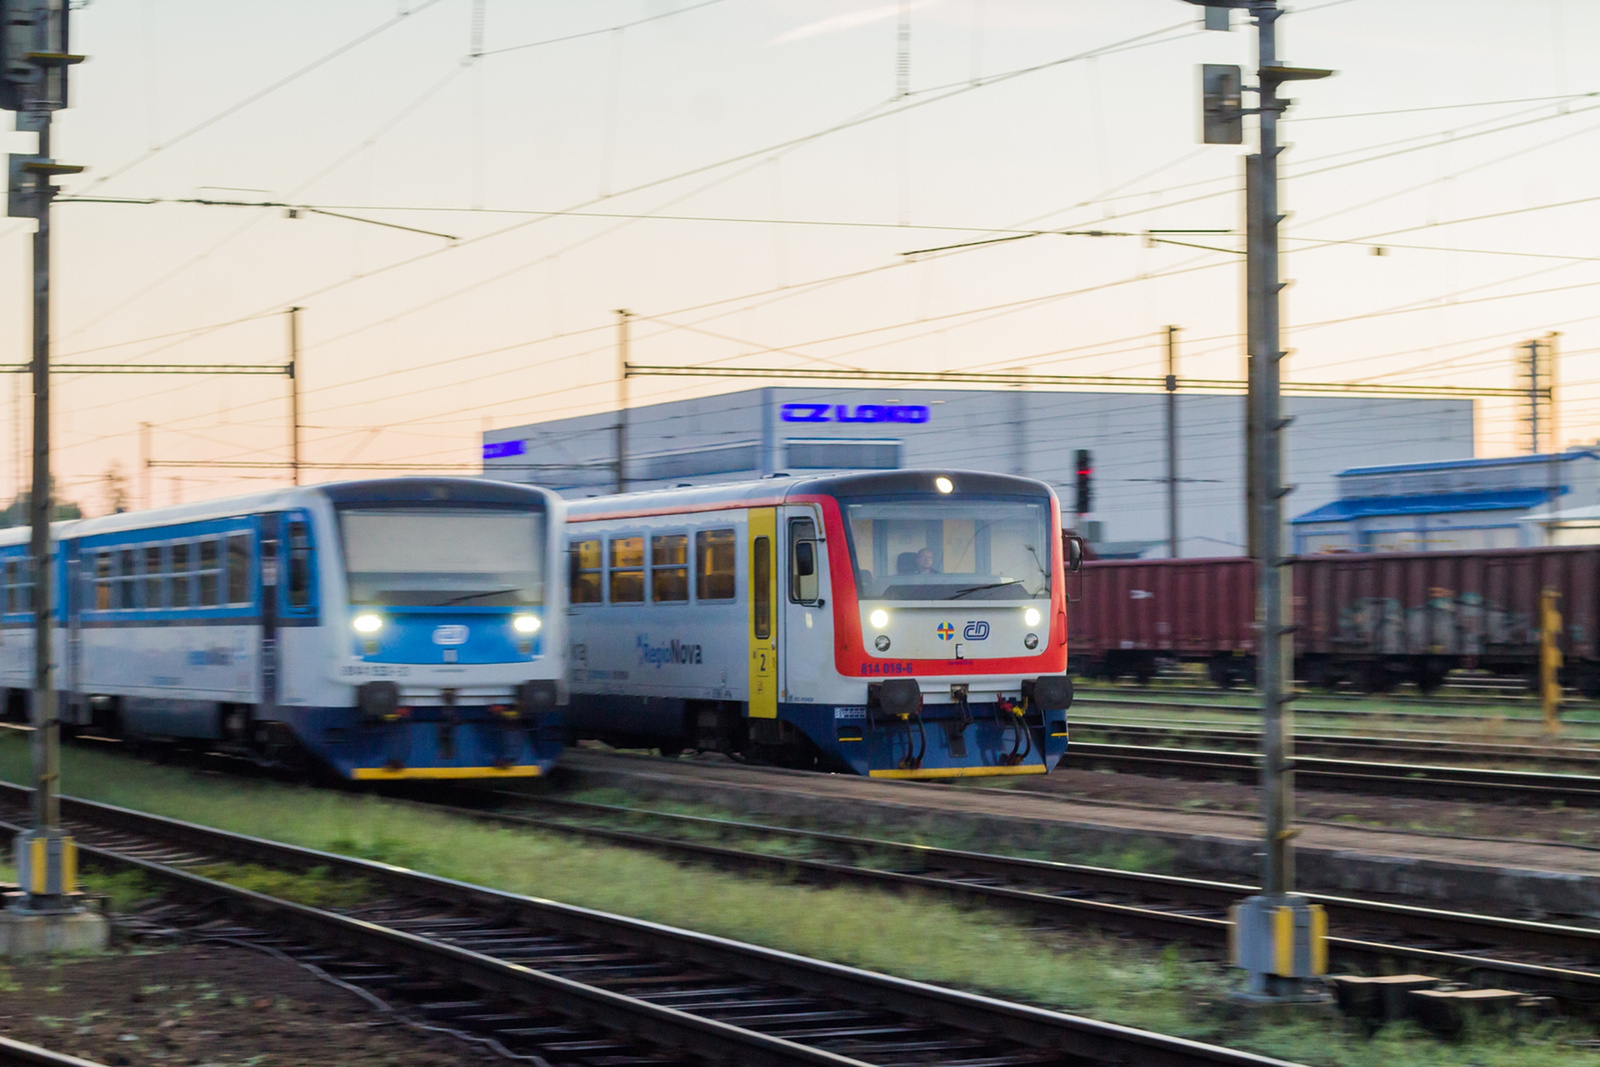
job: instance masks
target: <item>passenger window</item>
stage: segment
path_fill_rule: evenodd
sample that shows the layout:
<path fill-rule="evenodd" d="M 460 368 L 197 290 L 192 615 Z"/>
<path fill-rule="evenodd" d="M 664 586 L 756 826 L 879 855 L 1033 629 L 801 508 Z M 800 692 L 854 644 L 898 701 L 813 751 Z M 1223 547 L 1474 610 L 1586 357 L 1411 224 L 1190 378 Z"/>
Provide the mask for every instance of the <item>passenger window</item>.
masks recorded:
<path fill-rule="evenodd" d="M 610 602 L 614 604 L 644 602 L 643 537 L 632 537 L 614 538 L 610 539 Z"/>
<path fill-rule="evenodd" d="M 101 550 L 95 553 L 94 568 L 94 610 L 101 611 L 110 610 L 113 604 L 114 560 L 111 550 Z"/>
<path fill-rule="evenodd" d="M 736 535 L 733 529 L 697 531 L 695 538 L 696 568 L 696 599 L 701 600 L 733 600 L 736 595 Z"/>
<path fill-rule="evenodd" d="M 771 636 L 771 581 L 772 577 L 771 538 L 760 536 L 754 539 L 752 550 L 752 592 L 754 637 L 767 638 Z"/>
<path fill-rule="evenodd" d="M 145 579 L 145 607 L 154 609 L 165 608 L 167 605 L 165 569 L 163 565 L 163 550 L 161 546 L 147 546 L 144 551 L 145 559 L 144 571 Z"/>
<path fill-rule="evenodd" d="M 653 535 L 651 539 L 652 567 L 651 583 L 652 599 L 656 602 L 676 602 L 688 600 L 687 534 L 668 534 L 664 535 Z"/>
<path fill-rule="evenodd" d="M 119 549 L 119 573 L 117 588 L 117 608 L 123 611 L 137 607 L 137 553 L 132 549 Z"/>
<path fill-rule="evenodd" d="M 171 606 L 175 608 L 186 608 L 192 605 L 193 599 L 191 584 L 191 573 L 193 565 L 191 559 L 191 545 L 188 541 L 171 544 Z"/>
<path fill-rule="evenodd" d="M 4 567 L 5 601 L 5 612 L 10 613 L 16 613 L 20 611 L 20 597 L 18 591 L 18 569 L 17 560 L 11 559 L 5 562 Z"/>
<path fill-rule="evenodd" d="M 220 563 L 217 539 L 206 539 L 198 542 L 198 607 L 214 607 L 219 605 L 219 579 Z"/>
<path fill-rule="evenodd" d="M 569 603 L 600 603 L 603 599 L 603 563 L 600 539 L 586 539 L 572 542 L 569 548 L 570 586 Z"/>
<path fill-rule="evenodd" d="M 795 603 L 813 604 L 818 600 L 820 586 L 818 545 L 815 524 L 811 518 L 791 520 L 789 526 L 789 599 Z"/>
<path fill-rule="evenodd" d="M 227 540 L 227 582 L 228 604 L 245 604 L 251 602 L 250 575 L 250 560 L 251 554 L 249 534 L 240 533 L 230 535 Z"/>
<path fill-rule="evenodd" d="M 304 608 L 310 606 L 312 578 L 311 555 L 312 551 L 307 524 L 302 521 L 291 521 L 288 526 L 287 540 L 289 548 L 288 603 L 293 608 Z"/>

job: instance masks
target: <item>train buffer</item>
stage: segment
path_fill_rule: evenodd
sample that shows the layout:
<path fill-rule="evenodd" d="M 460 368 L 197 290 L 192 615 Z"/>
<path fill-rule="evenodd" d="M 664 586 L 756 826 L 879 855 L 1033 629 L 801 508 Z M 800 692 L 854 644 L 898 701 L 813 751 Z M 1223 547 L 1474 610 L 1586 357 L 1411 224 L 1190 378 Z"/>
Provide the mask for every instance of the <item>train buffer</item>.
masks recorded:
<path fill-rule="evenodd" d="M 1330 976 L 1327 981 L 1332 986 L 1340 1011 L 1377 1025 L 1409 1017 L 1435 1034 L 1448 1037 L 1459 1032 L 1468 1017 L 1490 1015 L 1537 1019 L 1553 1013 L 1555 1004 L 1551 998 L 1514 990 L 1491 988 L 1469 988 L 1431 976 L 1416 974 L 1371 976 L 1347 975 Z"/>

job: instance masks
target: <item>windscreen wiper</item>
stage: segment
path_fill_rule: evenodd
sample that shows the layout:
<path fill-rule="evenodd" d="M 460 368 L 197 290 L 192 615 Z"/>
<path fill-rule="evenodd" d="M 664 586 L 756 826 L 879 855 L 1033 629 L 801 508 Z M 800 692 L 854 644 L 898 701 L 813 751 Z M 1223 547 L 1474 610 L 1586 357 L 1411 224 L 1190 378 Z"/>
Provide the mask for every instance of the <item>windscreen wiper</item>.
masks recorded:
<path fill-rule="evenodd" d="M 1010 586 L 1023 583 L 1023 579 L 1010 579 L 1004 581 L 969 587 L 959 590 L 944 599 L 957 599 L 971 593 Z"/>
<path fill-rule="evenodd" d="M 441 602 L 438 606 L 448 606 L 461 603 L 470 600 L 516 592 L 515 587 L 464 594 Z"/>

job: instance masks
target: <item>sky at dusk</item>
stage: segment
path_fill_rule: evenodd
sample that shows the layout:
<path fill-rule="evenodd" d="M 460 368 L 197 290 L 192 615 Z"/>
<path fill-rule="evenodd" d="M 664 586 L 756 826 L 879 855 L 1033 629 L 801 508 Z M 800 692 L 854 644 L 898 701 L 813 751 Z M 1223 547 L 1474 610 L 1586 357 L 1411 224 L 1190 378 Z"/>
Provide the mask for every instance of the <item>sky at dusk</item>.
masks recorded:
<path fill-rule="evenodd" d="M 864 0 L 288 0 L 265 4 L 192 0 L 94 0 L 74 13 L 75 97 L 53 132 L 56 159 L 88 167 L 61 183 L 65 195 L 159 203 L 60 202 L 55 211 L 55 360 L 69 362 L 271 364 L 286 358 L 286 307 L 300 312 L 307 481 L 365 474 L 337 463 L 474 464 L 482 430 L 615 406 L 615 309 L 630 309 L 635 363 L 1162 374 L 1166 325 L 1180 326 L 1180 374 L 1225 379 L 1242 374 L 1242 165 L 1248 146 L 1198 144 L 1198 64 L 1254 62 L 1254 31 L 1202 32 L 1197 8 L 1177 0 L 912 0 L 906 81 L 897 60 L 901 3 Z M 1600 5 L 1574 0 L 1304 0 L 1280 21 L 1282 61 L 1339 72 L 1286 90 L 1297 102 L 1281 125 L 1289 379 L 1509 387 L 1517 343 L 1560 331 L 1563 443 L 1600 437 L 1600 197 L 1593 177 L 1600 169 Z M 120 462 L 138 498 L 141 422 L 159 462 L 276 463 L 288 457 L 288 383 L 277 377 L 78 376 L 58 380 L 55 447 L 62 494 L 104 512 L 106 467 Z M 0 363 L 28 360 L 30 222 L 0 220 Z M 285 484 L 283 469 L 160 466 L 153 471 L 153 504 Z M 1517 449 L 1510 403 L 1484 399 L 1478 406 L 1480 455 Z M 749 387 L 747 380 L 644 380 L 630 384 L 635 402 Z M 11 377 L 0 398 L 0 492 L 15 490 L 18 461 Z M 926 251 L 1031 230 L 1099 230 L 1108 236 L 1060 235 Z M 317 211 L 176 203 L 187 199 L 290 203 Z M 1146 230 L 1228 230 L 1152 245 Z M 1 118 L 5 151 L 33 148 Z"/>

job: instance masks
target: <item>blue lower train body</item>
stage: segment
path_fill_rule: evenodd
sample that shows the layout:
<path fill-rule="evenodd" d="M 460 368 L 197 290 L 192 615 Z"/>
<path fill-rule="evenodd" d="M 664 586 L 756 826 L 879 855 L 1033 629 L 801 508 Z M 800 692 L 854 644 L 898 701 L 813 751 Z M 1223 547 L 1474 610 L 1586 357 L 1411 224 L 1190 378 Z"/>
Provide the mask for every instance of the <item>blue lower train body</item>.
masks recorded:
<path fill-rule="evenodd" d="M 748 731 L 749 751 L 758 751 L 763 742 L 789 743 L 797 732 L 815 754 L 819 768 L 881 778 L 945 778 L 1043 774 L 1054 768 L 1068 749 L 1068 731 L 1064 713 L 1016 715 L 997 702 L 925 705 L 920 714 L 901 719 L 863 706 L 781 702 L 775 720 L 745 719 L 742 706 L 664 697 L 573 693 L 570 712 L 573 721 L 581 724 L 581 736 L 601 738 L 619 746 L 660 747 L 664 749 L 726 747 L 726 738 L 712 735 L 730 725 L 727 717 L 738 716 L 737 728 Z"/>

